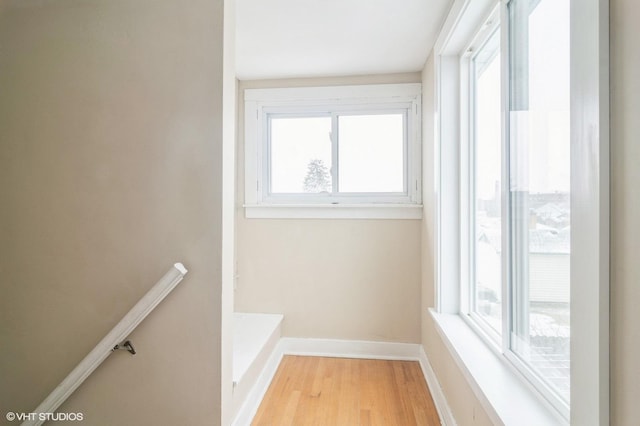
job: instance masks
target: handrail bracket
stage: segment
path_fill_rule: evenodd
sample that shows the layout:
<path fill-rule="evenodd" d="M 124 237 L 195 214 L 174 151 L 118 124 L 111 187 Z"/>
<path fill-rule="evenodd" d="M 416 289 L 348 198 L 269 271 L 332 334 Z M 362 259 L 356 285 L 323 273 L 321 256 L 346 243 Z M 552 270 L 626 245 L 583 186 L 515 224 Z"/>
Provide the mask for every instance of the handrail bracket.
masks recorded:
<path fill-rule="evenodd" d="M 115 345 L 112 350 L 113 351 L 121 349 L 122 350 L 127 350 L 130 354 L 135 355 L 136 353 L 135 349 L 131 341 L 127 339 L 124 343 L 118 344 Z"/>

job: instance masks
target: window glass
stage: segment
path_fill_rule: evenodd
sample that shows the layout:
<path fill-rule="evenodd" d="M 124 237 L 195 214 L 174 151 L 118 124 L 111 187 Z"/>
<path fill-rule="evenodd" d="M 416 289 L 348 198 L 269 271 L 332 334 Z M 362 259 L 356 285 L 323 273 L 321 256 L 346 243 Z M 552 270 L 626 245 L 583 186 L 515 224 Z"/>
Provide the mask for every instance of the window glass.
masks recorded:
<path fill-rule="evenodd" d="M 509 4 L 510 28 L 510 158 L 511 264 L 512 298 L 510 347 L 520 359 L 550 386 L 565 402 L 569 402 L 569 351 L 570 329 L 569 325 L 570 255 L 570 197 L 569 48 L 569 0 L 512 0 Z"/>
<path fill-rule="evenodd" d="M 473 117 L 472 179 L 473 209 L 472 226 L 474 238 L 472 249 L 472 310 L 486 322 L 494 332 L 501 334 L 502 328 L 502 258 L 501 181 L 502 150 L 501 125 L 501 87 L 500 34 L 497 29 L 472 59 Z"/>
<path fill-rule="evenodd" d="M 338 117 L 338 124 L 339 192 L 404 192 L 404 114 L 379 114 L 377 115 L 343 115 Z"/>
<path fill-rule="evenodd" d="M 332 191 L 332 179 L 331 174 L 332 160 L 331 117 L 287 117 L 283 118 L 271 117 L 270 122 L 270 155 L 271 193 L 320 193 Z"/>

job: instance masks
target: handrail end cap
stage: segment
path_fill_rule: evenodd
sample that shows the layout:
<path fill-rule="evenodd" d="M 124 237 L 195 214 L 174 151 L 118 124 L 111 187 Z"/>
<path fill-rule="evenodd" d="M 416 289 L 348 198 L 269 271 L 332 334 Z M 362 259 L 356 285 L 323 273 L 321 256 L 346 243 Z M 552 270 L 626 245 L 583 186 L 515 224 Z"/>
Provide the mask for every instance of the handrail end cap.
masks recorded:
<path fill-rule="evenodd" d="M 185 275 L 188 271 L 182 263 L 178 262 L 174 264 L 174 267 L 183 275 Z"/>

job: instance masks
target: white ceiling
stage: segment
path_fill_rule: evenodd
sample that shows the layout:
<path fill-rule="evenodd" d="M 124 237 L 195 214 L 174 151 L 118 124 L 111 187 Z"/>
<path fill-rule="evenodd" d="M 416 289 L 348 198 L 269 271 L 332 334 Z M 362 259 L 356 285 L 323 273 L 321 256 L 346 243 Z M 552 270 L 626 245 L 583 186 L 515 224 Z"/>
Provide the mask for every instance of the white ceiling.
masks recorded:
<path fill-rule="evenodd" d="M 236 0 L 236 74 L 240 80 L 301 77 L 361 75 L 417 71 L 421 70 L 452 0 Z"/>

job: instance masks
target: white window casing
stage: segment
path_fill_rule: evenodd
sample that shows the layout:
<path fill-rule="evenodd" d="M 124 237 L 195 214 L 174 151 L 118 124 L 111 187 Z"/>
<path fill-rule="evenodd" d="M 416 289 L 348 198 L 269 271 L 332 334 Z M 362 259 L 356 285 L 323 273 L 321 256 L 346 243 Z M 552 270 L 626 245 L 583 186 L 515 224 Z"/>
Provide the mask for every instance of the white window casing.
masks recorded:
<path fill-rule="evenodd" d="M 245 89 L 245 196 L 244 205 L 246 217 L 251 218 L 367 218 L 390 219 L 418 219 L 422 218 L 421 199 L 421 84 L 414 83 L 347 86 L 253 89 Z M 338 146 L 336 124 L 339 117 L 369 114 L 394 114 L 403 116 L 403 192 L 381 192 L 346 193 L 337 191 Z M 311 194 L 301 193 L 275 193 L 271 191 L 270 154 L 270 120 L 291 117 L 316 117 L 329 116 L 332 121 L 333 166 L 331 171 L 333 190 L 328 193 Z"/>

